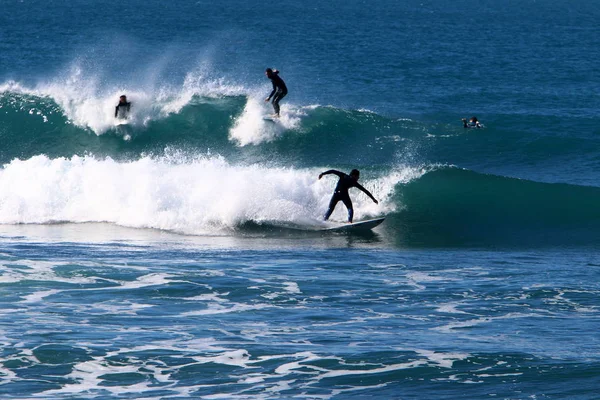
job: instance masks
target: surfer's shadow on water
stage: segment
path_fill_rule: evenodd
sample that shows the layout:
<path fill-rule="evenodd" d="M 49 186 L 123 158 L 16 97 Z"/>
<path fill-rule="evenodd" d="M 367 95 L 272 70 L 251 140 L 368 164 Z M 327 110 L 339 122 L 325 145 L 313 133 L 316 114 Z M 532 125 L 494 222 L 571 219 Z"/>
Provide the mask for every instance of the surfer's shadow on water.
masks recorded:
<path fill-rule="evenodd" d="M 283 240 L 293 240 L 296 245 L 298 240 L 302 242 L 310 241 L 314 246 L 323 246 L 327 248 L 353 248 L 362 247 L 379 246 L 386 241 L 381 234 L 373 231 L 355 232 L 340 232 L 314 231 L 294 232 L 289 231 L 285 232 L 281 232 L 277 237 Z"/>
<path fill-rule="evenodd" d="M 330 245 L 335 244 L 340 247 L 340 242 L 344 243 L 345 247 L 351 248 L 360 245 L 378 244 L 383 242 L 382 235 L 374 231 L 363 231 L 359 232 L 320 232 L 320 236 L 324 243 Z"/>

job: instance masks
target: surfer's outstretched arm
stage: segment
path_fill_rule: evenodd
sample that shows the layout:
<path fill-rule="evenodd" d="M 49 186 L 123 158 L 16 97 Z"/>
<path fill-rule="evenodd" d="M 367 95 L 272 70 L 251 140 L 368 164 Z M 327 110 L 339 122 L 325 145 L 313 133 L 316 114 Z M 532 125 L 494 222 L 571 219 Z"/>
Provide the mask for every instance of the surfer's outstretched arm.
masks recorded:
<path fill-rule="evenodd" d="M 334 174 L 341 178 L 344 176 L 344 173 L 341 172 L 336 170 L 331 169 L 331 170 L 326 171 L 322 173 L 319 175 L 319 179 L 321 179 L 323 175 Z"/>
<path fill-rule="evenodd" d="M 377 204 L 378 204 L 378 202 L 370 192 L 365 188 L 361 185 L 357 183 L 356 182 L 356 187 L 362 191 L 366 194 Z"/>

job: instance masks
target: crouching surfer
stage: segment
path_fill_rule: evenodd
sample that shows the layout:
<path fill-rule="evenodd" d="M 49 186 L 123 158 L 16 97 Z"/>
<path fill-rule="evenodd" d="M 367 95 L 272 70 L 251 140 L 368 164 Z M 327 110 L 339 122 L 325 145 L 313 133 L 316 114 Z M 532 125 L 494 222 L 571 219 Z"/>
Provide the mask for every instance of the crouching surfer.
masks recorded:
<path fill-rule="evenodd" d="M 324 217 L 324 220 L 328 220 L 335 208 L 338 202 L 342 201 L 348 209 L 348 222 L 352 223 L 354 214 L 352 202 L 348 192 L 350 188 L 355 187 L 361 190 L 371 198 L 376 205 L 378 202 L 369 191 L 359 184 L 358 180 L 360 176 L 360 172 L 356 169 L 354 169 L 348 174 L 332 169 L 321 173 L 318 178 L 321 179 L 323 175 L 333 174 L 338 176 L 339 179 L 330 201 L 328 209 Z"/>

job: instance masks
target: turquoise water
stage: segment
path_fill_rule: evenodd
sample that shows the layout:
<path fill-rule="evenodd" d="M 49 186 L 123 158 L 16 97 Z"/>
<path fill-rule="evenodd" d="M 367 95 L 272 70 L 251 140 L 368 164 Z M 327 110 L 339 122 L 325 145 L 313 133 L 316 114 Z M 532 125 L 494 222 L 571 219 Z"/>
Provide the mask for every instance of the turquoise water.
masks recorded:
<path fill-rule="evenodd" d="M 0 398 L 162 398 L 315 399 L 375 398 L 392 399 L 503 398 L 591 399 L 597 397 L 600 367 L 599 314 L 600 159 L 598 155 L 600 95 L 598 6 L 591 1 L 506 2 L 492 5 L 468 0 L 456 2 L 276 2 L 130 2 L 109 5 L 97 2 L 9 1 L 0 16 L 0 299 Z M 378 206 L 358 191 L 352 193 L 356 220 L 386 216 L 385 222 L 371 233 L 331 234 L 301 230 L 328 226 L 320 221 L 337 180 L 317 175 L 327 169 L 361 169 L 361 182 L 380 202 Z M 263 120 L 270 85 L 263 72 L 266 67 L 278 68 L 291 93 L 282 101 L 282 118 L 276 123 Z M 114 126 L 114 107 L 123 92 L 133 104 L 129 125 Z M 476 115 L 486 128 L 466 131 L 459 119 Z M 331 219 L 343 222 L 346 212 L 340 203 Z"/>

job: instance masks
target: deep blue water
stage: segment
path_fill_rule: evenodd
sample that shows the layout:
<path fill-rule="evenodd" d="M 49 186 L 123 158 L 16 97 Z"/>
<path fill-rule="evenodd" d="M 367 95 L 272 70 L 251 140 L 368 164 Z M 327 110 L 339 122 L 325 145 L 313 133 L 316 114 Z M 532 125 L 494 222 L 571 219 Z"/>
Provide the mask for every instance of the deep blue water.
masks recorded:
<path fill-rule="evenodd" d="M 132 0 L 128 2 L 5 0 L 0 21 L 0 398 L 307 398 L 434 399 L 438 398 L 587 399 L 597 398 L 600 370 L 599 315 L 600 155 L 600 11 L 595 1 L 457 2 L 436 1 L 224 2 L 190 1 L 165 2 Z M 370 233 L 326 234 L 314 230 L 328 225 L 321 221 L 336 181 L 329 175 L 318 181 L 320 171 L 361 169 L 361 182 L 380 202 L 378 206 L 358 191 L 351 192 L 357 220 L 386 215 L 386 221 Z M 262 120 L 272 109 L 263 101 L 271 89 L 263 69 L 278 68 L 291 93 L 282 101 L 282 118 L 275 123 Z M 133 103 L 128 126 L 115 126 L 113 110 L 122 93 Z M 484 129 L 463 129 L 460 119 L 477 115 Z M 346 213 L 341 202 L 331 219 L 342 222 Z"/>

